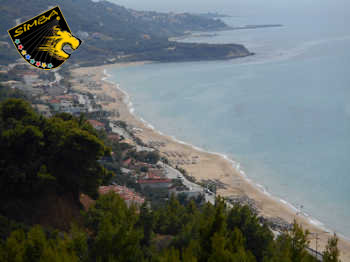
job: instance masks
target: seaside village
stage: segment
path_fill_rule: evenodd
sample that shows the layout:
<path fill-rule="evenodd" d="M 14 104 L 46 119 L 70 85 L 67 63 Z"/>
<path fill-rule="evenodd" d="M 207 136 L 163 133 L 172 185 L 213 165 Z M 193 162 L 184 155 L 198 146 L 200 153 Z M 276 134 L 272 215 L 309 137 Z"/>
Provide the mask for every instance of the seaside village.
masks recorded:
<path fill-rule="evenodd" d="M 108 95 L 97 95 L 92 91 L 101 90 L 101 83 L 93 79 L 93 75 L 88 73 L 79 77 L 72 77 L 67 69 L 60 69 L 53 72 L 37 70 L 29 66 L 24 61 L 6 66 L 0 66 L 0 85 L 9 87 L 14 90 L 19 90 L 19 96 L 24 95 L 32 104 L 35 110 L 45 117 L 49 117 L 59 113 L 68 113 L 78 117 L 83 117 L 96 131 L 104 141 L 112 150 L 111 156 L 99 160 L 104 167 L 114 173 L 110 184 L 99 187 L 99 194 L 105 194 L 111 192 L 118 194 L 129 205 L 133 204 L 139 206 L 145 203 L 152 205 L 156 205 L 174 195 L 184 203 L 192 199 L 199 204 L 207 202 L 215 203 L 216 189 L 224 186 L 218 181 L 198 181 L 187 173 L 181 166 L 195 164 L 201 161 L 199 156 L 187 157 L 180 152 L 170 151 L 159 153 L 159 149 L 165 145 L 160 141 L 151 141 L 145 145 L 136 135 L 143 130 L 127 124 L 123 121 L 118 120 L 119 114 L 117 109 L 107 111 L 103 110 L 102 105 L 107 105 L 116 100 Z M 248 205 L 254 212 L 260 213 L 254 200 L 242 194 L 242 196 L 227 197 L 228 204 L 238 203 Z M 277 217 L 269 220 L 272 229 L 278 231 L 289 229 L 292 225 Z M 81 201 L 86 209 L 94 201 L 87 196 L 82 194 Z M 92 92 L 83 91 L 76 86 L 83 86 Z"/>
<path fill-rule="evenodd" d="M 68 113 L 78 117 L 83 115 L 88 123 L 104 138 L 106 144 L 113 149 L 110 157 L 99 160 L 105 167 L 115 173 L 110 185 L 100 186 L 99 194 L 105 194 L 112 191 L 121 196 L 128 205 L 134 204 L 141 205 L 147 200 L 154 201 L 166 200 L 172 194 L 183 195 L 183 199 L 193 198 L 197 201 L 205 201 L 205 195 L 202 188 L 188 181 L 184 176 L 184 172 L 176 169 L 176 162 L 180 164 L 191 162 L 187 160 L 183 160 L 179 154 L 177 160 L 168 161 L 165 157 L 160 158 L 157 148 L 163 146 L 162 142 L 152 141 L 147 146 L 134 135 L 141 129 L 127 125 L 124 121 L 112 121 L 109 117 L 118 117 L 118 111 L 103 111 L 101 103 L 115 102 L 113 98 L 106 95 L 95 95 L 77 90 L 72 84 L 72 77 L 62 70 L 57 70 L 53 72 L 45 72 L 30 67 L 26 64 L 20 62 L 15 64 L 0 67 L 0 84 L 20 91 L 32 104 L 36 111 L 40 113 L 45 117 L 49 117 L 59 113 Z M 73 79 L 90 90 L 96 90 L 100 89 L 100 84 L 92 79 L 90 74 Z M 82 203 L 90 203 L 86 196 L 82 195 Z M 176 156 L 177 152 L 168 152 Z M 197 159 L 192 159 L 191 163 L 197 161 Z"/>

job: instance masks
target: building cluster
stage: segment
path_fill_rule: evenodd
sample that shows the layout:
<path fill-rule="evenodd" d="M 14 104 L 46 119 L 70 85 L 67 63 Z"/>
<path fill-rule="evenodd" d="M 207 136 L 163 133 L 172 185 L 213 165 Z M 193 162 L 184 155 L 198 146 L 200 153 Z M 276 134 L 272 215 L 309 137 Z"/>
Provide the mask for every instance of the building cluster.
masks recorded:
<path fill-rule="evenodd" d="M 1 85 L 8 86 L 22 91 L 28 98 L 31 102 L 34 108 L 44 116 L 49 117 L 57 113 L 67 113 L 78 116 L 84 113 L 88 118 L 87 122 L 95 129 L 101 131 L 105 131 L 108 139 L 112 142 L 120 142 L 129 144 L 136 154 L 149 154 L 155 151 L 158 147 L 165 146 L 162 142 L 153 141 L 150 145 L 139 145 L 134 136 L 143 131 L 142 129 L 126 125 L 120 124 L 120 121 L 112 121 L 109 117 L 111 113 L 102 110 L 101 103 L 110 102 L 115 102 L 113 98 L 105 95 L 95 95 L 81 91 L 76 88 L 70 88 L 70 84 L 60 75 L 60 71 L 50 72 L 42 72 L 39 70 L 35 70 L 22 62 L 0 67 L 0 81 Z M 134 155 L 130 155 L 129 157 L 125 157 L 121 164 L 121 174 L 130 178 L 137 184 L 141 190 L 155 189 L 171 192 L 187 192 L 188 190 L 179 179 L 170 179 L 164 166 L 161 162 L 154 164 L 147 163 L 153 161 L 141 161 Z M 124 186 L 111 185 L 104 187 L 100 187 L 99 192 L 102 194 L 112 191 L 118 194 L 126 201 L 128 205 L 132 203 L 141 204 L 146 200 L 132 190 Z M 72 80 L 73 84 L 77 82 L 86 86 L 90 89 L 101 89 L 99 82 L 94 80 L 91 74 Z M 102 159 L 101 161 L 113 161 L 114 153 L 112 151 L 111 157 Z M 191 162 L 196 160 L 191 158 Z M 174 152 L 168 152 L 174 154 Z"/>
<path fill-rule="evenodd" d="M 36 109 L 45 116 L 50 116 L 53 114 L 60 112 L 66 112 L 76 116 L 82 113 L 89 113 L 101 111 L 101 106 L 97 104 L 94 96 L 91 96 L 71 90 L 67 85 L 62 83 L 63 78 L 57 70 L 54 72 L 43 72 L 30 67 L 23 62 L 0 67 L 0 81 L 1 85 L 10 87 L 22 91 L 28 98 Z"/>
<path fill-rule="evenodd" d="M 62 112 L 69 113 L 73 115 L 79 115 L 83 113 L 87 113 L 95 111 L 99 109 L 95 107 L 93 101 L 86 95 L 75 93 L 67 92 L 66 94 L 54 95 L 50 95 L 42 96 L 40 100 L 43 103 L 49 105 L 53 112 Z"/>
<path fill-rule="evenodd" d="M 160 164 L 156 165 L 151 164 L 138 161 L 131 157 L 123 161 L 122 173 L 129 176 L 133 178 L 135 182 L 139 184 L 142 190 L 144 190 L 148 187 L 154 189 L 171 189 L 173 182 L 171 179 L 168 179 L 166 170 Z"/>
<path fill-rule="evenodd" d="M 111 185 L 109 186 L 103 186 L 99 187 L 99 194 L 103 195 L 108 193 L 113 192 L 119 195 L 126 203 L 129 206 L 133 204 L 137 205 L 138 206 L 142 205 L 145 201 L 145 199 L 131 189 L 124 186 L 115 185 Z"/>

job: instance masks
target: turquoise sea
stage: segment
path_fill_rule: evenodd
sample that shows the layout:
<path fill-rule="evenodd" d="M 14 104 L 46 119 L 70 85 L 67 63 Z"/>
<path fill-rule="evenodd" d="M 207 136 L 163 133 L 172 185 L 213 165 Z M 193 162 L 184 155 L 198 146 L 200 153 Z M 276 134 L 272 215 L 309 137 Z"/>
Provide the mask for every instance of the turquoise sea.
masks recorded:
<path fill-rule="evenodd" d="M 164 133 L 207 150 L 222 153 L 241 163 L 241 167 L 250 179 L 263 186 L 269 192 L 299 208 L 303 204 L 303 211 L 308 214 L 318 223 L 350 238 L 350 35 L 350 18 L 334 15 L 330 17 L 319 16 L 294 19 L 287 16 L 243 16 L 227 18 L 226 22 L 232 25 L 282 23 L 284 27 L 247 30 L 218 32 L 216 37 L 190 38 L 184 41 L 227 43 L 231 42 L 244 44 L 255 56 L 227 61 L 151 64 L 121 68 L 109 69 L 110 79 L 120 84 L 122 89 L 129 93 L 136 114 Z"/>

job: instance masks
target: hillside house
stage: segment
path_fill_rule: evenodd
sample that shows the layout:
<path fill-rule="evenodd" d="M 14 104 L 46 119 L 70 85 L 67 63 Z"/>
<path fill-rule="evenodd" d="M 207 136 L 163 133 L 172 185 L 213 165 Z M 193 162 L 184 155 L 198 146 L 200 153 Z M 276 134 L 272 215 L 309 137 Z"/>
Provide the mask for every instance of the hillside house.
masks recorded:
<path fill-rule="evenodd" d="M 156 188 L 160 188 L 167 189 L 171 186 L 172 182 L 172 180 L 170 179 L 139 179 L 138 182 L 142 189 L 147 188 L 145 187 Z"/>
<path fill-rule="evenodd" d="M 105 129 L 105 125 L 102 123 L 96 120 L 91 119 L 86 121 L 91 124 L 95 129 L 99 130 L 103 130 Z"/>
<path fill-rule="evenodd" d="M 117 194 L 123 199 L 124 199 L 127 205 L 129 206 L 132 204 L 136 204 L 137 206 L 141 206 L 145 201 L 145 199 L 130 189 L 124 186 L 115 185 L 111 185 L 109 186 L 100 186 L 99 189 L 99 193 L 103 195 L 104 194 L 106 194 L 110 192 L 113 192 Z"/>

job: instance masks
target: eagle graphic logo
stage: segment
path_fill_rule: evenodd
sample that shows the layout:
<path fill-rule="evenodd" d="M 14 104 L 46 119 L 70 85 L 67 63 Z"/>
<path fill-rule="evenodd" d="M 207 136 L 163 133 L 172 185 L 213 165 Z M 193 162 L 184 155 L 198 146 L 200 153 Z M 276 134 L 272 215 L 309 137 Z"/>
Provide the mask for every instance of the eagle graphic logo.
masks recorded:
<path fill-rule="evenodd" d="M 70 53 L 68 53 L 66 48 L 67 46 L 74 51 L 80 46 L 82 41 L 74 36 L 73 36 L 65 19 L 59 7 L 57 6 L 9 30 L 7 30 L 15 46 L 22 57 L 24 59 L 31 65 L 44 70 L 50 70 L 60 66 L 70 57 Z"/>

